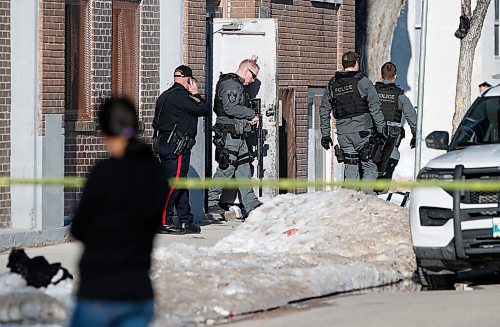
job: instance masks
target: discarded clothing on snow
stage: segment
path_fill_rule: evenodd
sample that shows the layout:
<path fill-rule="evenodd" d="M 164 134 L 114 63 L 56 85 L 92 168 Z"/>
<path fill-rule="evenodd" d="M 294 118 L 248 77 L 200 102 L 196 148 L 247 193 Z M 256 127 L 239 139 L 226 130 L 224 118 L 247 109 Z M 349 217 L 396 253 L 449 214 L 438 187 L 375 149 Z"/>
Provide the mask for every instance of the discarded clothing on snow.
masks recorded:
<path fill-rule="evenodd" d="M 49 264 L 45 257 L 41 256 L 37 256 L 33 258 L 29 258 L 23 249 L 13 249 L 10 253 L 7 266 L 11 272 L 20 274 L 27 282 L 27 286 L 32 286 L 36 288 L 48 286 L 50 284 L 57 284 L 61 281 L 68 278 L 73 279 L 73 277 L 66 268 L 62 267 L 60 263 L 55 263 Z"/>

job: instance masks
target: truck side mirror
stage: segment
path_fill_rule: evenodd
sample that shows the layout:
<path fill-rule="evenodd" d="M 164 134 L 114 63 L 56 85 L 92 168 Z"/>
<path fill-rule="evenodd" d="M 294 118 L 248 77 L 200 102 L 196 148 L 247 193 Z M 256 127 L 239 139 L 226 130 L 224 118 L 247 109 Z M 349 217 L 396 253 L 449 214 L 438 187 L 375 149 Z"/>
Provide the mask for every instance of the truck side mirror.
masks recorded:
<path fill-rule="evenodd" d="M 428 148 L 436 149 L 441 150 L 446 150 L 448 149 L 449 141 L 449 133 L 445 131 L 434 131 L 426 137 L 425 141 Z"/>

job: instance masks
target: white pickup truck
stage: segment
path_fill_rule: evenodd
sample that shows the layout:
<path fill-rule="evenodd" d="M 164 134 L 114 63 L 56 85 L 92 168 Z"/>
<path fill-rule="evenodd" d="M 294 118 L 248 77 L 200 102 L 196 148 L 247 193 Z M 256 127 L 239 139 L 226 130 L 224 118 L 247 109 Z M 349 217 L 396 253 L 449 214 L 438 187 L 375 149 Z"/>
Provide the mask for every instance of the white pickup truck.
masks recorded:
<path fill-rule="evenodd" d="M 417 187 L 412 190 L 410 206 L 410 219 L 413 244 L 420 279 L 423 285 L 431 289 L 452 288 L 458 272 L 486 270 L 500 272 L 500 191 L 448 191 L 438 187 Z M 487 90 L 476 100 L 468 111 L 450 142 L 448 132 L 435 131 L 426 138 L 426 143 L 429 148 L 447 150 L 446 153 L 433 159 L 419 172 L 418 180 L 464 180 L 469 181 L 500 180 L 500 85 Z"/>

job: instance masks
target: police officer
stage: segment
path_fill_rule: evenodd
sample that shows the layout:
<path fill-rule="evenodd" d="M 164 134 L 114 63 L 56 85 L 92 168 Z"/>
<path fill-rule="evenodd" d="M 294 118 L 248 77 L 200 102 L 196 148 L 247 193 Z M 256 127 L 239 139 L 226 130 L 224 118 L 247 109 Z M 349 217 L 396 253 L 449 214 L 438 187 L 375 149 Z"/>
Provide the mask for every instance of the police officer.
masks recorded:
<path fill-rule="evenodd" d="M 344 179 L 359 179 L 361 175 L 364 180 L 377 178 L 377 167 L 373 161 L 372 135 L 377 132 L 383 134 L 385 124 L 378 95 L 372 83 L 363 73 L 359 72 L 359 56 L 354 52 L 346 52 L 342 57 L 343 71 L 337 71 L 330 81 L 324 92 L 320 108 L 321 145 L 328 150 L 333 143 L 331 136 L 331 112 L 336 120 L 337 135 L 340 148 L 336 152 L 337 159 L 344 161 Z M 366 193 L 373 194 L 372 190 L 365 190 Z"/>
<path fill-rule="evenodd" d="M 403 116 L 408 123 L 413 137 L 410 142 L 410 148 L 415 148 L 416 134 L 416 111 L 410 100 L 404 95 L 404 91 L 399 87 L 395 83 L 397 76 L 397 68 L 393 62 L 386 62 L 381 68 L 382 81 L 374 84 L 380 99 L 383 113 L 387 126 L 388 141 L 386 142 L 387 152 L 386 156 L 390 154 L 390 156 L 384 170 L 379 173 L 381 179 L 392 179 L 394 170 L 400 159 L 400 155 L 398 148 L 401 140 L 404 136 L 403 120 L 402 119 Z"/>
<path fill-rule="evenodd" d="M 482 83 L 478 85 L 479 89 L 479 93 L 481 94 L 486 90 L 492 86 L 491 84 L 490 84 L 486 81 L 482 82 Z"/>
<path fill-rule="evenodd" d="M 164 168 L 169 178 L 187 177 L 190 161 L 191 149 L 194 145 L 197 132 L 198 117 L 206 116 L 209 112 L 204 99 L 199 95 L 196 81 L 193 77 L 191 68 L 182 64 L 174 70 L 174 85 L 162 93 L 156 102 L 155 115 L 153 122 L 153 127 L 157 136 L 157 149 L 161 164 Z M 185 189 L 177 189 L 172 183 L 167 197 L 162 220 L 163 226 L 159 232 L 163 233 L 172 234 L 201 233 L 200 227 L 194 224 L 189 199 L 189 191 Z M 174 206 L 177 212 L 178 222 L 173 221 Z"/>
<path fill-rule="evenodd" d="M 246 138 L 248 133 L 252 131 L 252 126 L 259 127 L 259 118 L 251 107 L 250 97 L 245 87 L 254 82 L 259 73 L 260 69 L 253 55 L 252 59 L 243 60 L 240 64 L 236 73 L 221 74 L 215 90 L 214 111 L 217 116 L 213 129 L 215 133 L 214 140 L 216 144 L 216 158 L 218 165 L 213 178 L 226 178 L 247 179 L 251 178 L 251 169 L 250 164 L 252 160 L 248 147 Z M 239 187 L 240 197 L 247 214 L 261 205 L 252 188 L 244 187 Z M 218 187 L 211 187 L 208 193 L 208 213 L 224 215 L 224 211 L 219 205 L 222 189 Z"/>

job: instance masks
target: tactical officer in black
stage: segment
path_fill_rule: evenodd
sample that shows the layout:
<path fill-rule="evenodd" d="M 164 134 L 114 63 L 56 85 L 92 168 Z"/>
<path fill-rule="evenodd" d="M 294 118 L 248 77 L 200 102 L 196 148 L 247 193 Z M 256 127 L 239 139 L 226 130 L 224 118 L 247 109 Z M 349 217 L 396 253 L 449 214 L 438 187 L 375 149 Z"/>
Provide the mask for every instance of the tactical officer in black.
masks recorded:
<path fill-rule="evenodd" d="M 397 67 L 391 62 L 386 62 L 381 68 L 382 81 L 375 84 L 375 87 L 382 105 L 382 109 L 387 126 L 387 138 L 383 150 L 382 161 L 378 163 L 379 173 L 379 178 L 386 179 L 392 179 L 394 170 L 400 159 L 400 154 L 398 150 L 401 141 L 404 137 L 403 116 L 408 123 L 413 137 L 410 142 L 410 148 L 415 148 L 416 126 L 416 111 L 410 100 L 404 95 L 404 91 L 399 87 L 395 83 L 397 76 Z"/>
<path fill-rule="evenodd" d="M 254 60 L 248 59 L 241 62 L 236 73 L 222 74 L 216 86 L 214 105 L 214 111 L 217 116 L 213 129 L 215 133 L 214 140 L 216 147 L 216 159 L 219 164 L 213 178 L 226 178 L 247 179 L 251 178 L 251 169 L 250 164 L 253 159 L 250 154 L 246 139 L 253 126 L 258 126 L 259 118 L 251 107 L 250 96 L 244 87 L 254 82 L 259 72 L 259 67 Z M 247 213 L 261 205 L 252 188 L 239 187 L 240 197 Z M 222 189 L 218 187 L 211 187 L 208 193 L 208 205 L 209 213 L 224 214 L 224 210 L 220 208 L 219 203 Z"/>
<path fill-rule="evenodd" d="M 336 123 L 337 135 L 340 148 L 335 147 L 335 154 L 339 162 L 344 162 L 344 179 L 359 179 L 361 174 L 363 179 L 377 179 L 377 167 L 372 159 L 377 151 L 375 134 L 382 135 L 384 130 L 384 118 L 381 110 L 379 98 L 373 84 L 363 73 L 359 72 L 359 56 L 353 52 L 347 52 L 342 57 L 342 64 L 345 71 L 337 71 L 325 90 L 320 107 L 320 124 L 322 137 L 321 142 L 322 146 L 328 150 L 333 143 L 331 136 L 331 116 L 332 110 Z M 372 190 L 365 190 L 366 193 L 373 194 Z"/>
<path fill-rule="evenodd" d="M 192 69 L 182 64 L 174 70 L 174 85 L 161 94 L 156 103 L 155 116 L 153 121 L 154 135 L 154 145 L 159 156 L 161 164 L 164 168 L 169 178 L 187 177 L 190 161 L 191 149 L 194 145 L 197 132 L 198 117 L 206 116 L 209 112 L 204 99 L 199 94 L 196 82 L 192 75 Z M 170 187 L 166 201 L 162 221 L 163 226 L 159 232 L 171 234 L 201 233 L 200 227 L 194 224 L 189 201 L 189 191 L 185 189 L 177 189 L 173 183 Z M 173 220 L 174 206 L 176 210 L 179 222 Z"/>

